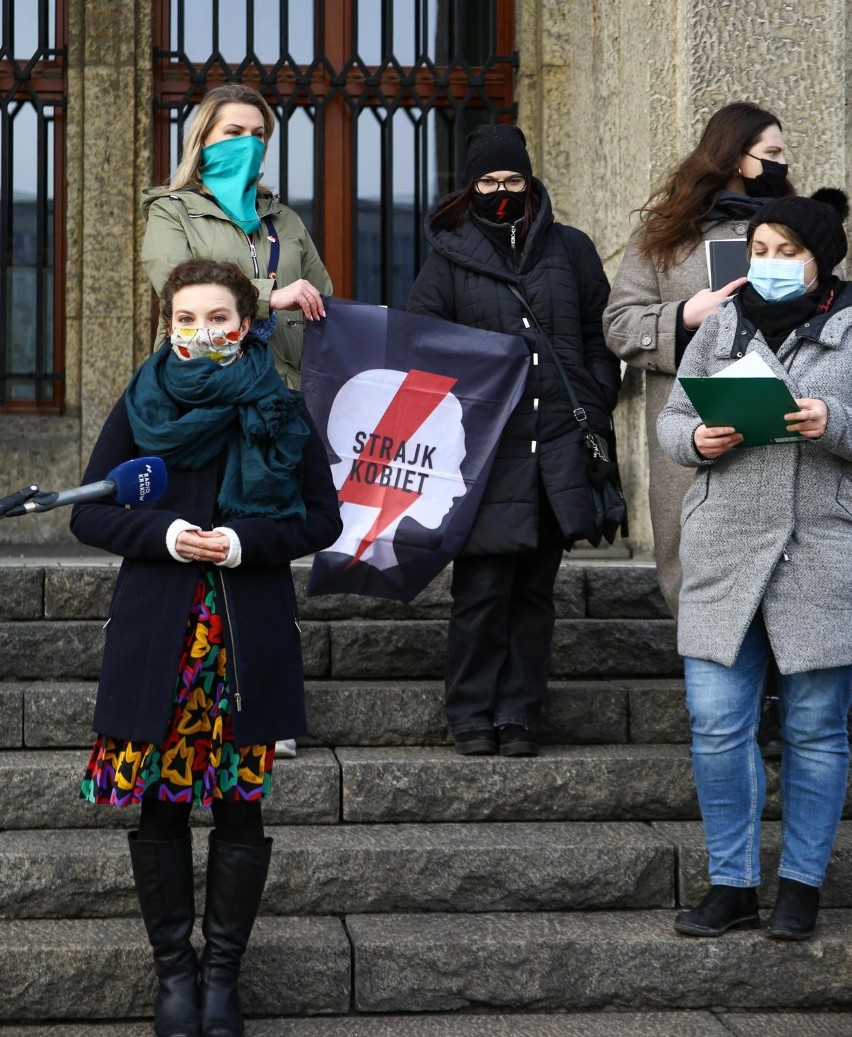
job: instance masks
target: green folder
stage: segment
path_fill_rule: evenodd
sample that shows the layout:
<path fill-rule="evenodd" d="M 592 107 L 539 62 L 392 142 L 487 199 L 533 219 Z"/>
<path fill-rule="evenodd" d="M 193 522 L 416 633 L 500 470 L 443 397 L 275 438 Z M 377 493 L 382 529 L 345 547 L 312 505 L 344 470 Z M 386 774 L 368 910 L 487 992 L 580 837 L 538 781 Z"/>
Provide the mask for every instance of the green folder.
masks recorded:
<path fill-rule="evenodd" d="M 778 377 L 680 377 L 680 382 L 706 427 L 732 427 L 744 437 L 739 447 L 748 447 L 796 441 L 803 438 L 801 434 L 787 431 L 784 415 L 799 409 L 786 384 Z"/>

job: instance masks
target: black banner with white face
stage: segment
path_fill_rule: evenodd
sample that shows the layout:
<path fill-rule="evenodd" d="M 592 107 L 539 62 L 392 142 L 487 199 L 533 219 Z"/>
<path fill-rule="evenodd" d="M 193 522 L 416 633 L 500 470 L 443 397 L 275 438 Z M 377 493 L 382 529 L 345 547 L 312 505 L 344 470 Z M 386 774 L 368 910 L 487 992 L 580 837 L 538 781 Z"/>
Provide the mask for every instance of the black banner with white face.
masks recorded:
<path fill-rule="evenodd" d="M 316 556 L 308 584 L 308 594 L 355 593 L 408 602 L 457 555 L 469 533 L 504 425 L 522 393 L 529 362 L 528 348 L 520 337 L 472 329 L 454 323 L 386 308 L 330 298 L 324 300 L 327 318 L 306 325 L 301 385 L 310 411 L 324 439 L 340 504 L 344 530 L 336 543 Z"/>

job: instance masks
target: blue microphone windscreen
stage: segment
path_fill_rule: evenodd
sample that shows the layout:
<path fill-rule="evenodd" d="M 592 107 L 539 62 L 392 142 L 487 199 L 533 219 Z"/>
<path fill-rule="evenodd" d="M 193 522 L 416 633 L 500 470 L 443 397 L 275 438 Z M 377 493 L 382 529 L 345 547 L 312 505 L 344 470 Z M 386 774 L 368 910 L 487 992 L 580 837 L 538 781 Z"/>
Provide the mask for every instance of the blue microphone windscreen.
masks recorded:
<path fill-rule="evenodd" d="M 162 459 L 155 456 L 139 458 L 122 463 L 108 473 L 107 479 L 114 481 L 116 485 L 115 500 L 121 504 L 140 504 L 158 499 L 167 489 L 167 469 Z"/>

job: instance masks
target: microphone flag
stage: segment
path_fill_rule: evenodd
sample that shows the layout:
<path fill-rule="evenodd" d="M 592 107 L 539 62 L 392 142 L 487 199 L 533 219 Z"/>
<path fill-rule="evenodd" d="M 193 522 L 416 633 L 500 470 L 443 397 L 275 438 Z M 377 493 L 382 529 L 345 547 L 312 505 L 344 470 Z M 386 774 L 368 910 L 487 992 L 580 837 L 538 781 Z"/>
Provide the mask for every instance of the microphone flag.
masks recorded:
<path fill-rule="evenodd" d="M 529 351 L 522 337 L 475 329 L 439 319 L 335 298 L 324 298 L 327 318 L 306 325 L 301 385 L 309 410 L 324 441 L 340 505 L 344 531 L 334 545 L 316 554 L 306 589 L 309 595 L 352 593 L 409 602 L 459 553 L 470 531 L 505 423 L 522 394 L 529 364 Z"/>

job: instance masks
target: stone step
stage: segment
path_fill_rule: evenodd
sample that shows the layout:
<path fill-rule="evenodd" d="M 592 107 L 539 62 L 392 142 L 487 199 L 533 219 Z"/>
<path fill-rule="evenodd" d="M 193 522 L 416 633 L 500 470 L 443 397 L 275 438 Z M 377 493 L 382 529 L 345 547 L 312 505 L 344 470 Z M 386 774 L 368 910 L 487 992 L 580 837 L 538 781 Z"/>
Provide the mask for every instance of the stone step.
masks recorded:
<path fill-rule="evenodd" d="M 268 827 L 266 832 L 276 840 L 262 910 L 267 913 L 328 915 L 398 911 L 492 911 L 672 907 L 674 903 L 675 846 L 639 822 L 597 824 L 557 823 L 446 825 L 357 825 Z M 124 833 L 119 831 L 80 830 L 0 832 L 0 918 L 112 917 L 138 914 Z M 202 890 L 207 854 L 206 832 L 195 832 L 196 888 Z"/>
<path fill-rule="evenodd" d="M 632 1037 L 850 1037 L 850 1016 L 848 1012 L 803 1012 L 791 1013 L 727 1012 L 723 1014 L 698 1010 L 679 1011 L 542 1013 L 476 1014 L 469 1013 L 435 1014 L 427 1016 L 373 1016 L 358 1014 L 338 1017 L 246 1019 L 245 1037 L 421 1037 L 624 1037 L 628 1034 Z M 0 1037 L 117 1037 L 151 1037 L 151 1023 L 122 1022 L 97 1025 L 51 1024 L 0 1026 Z"/>
<path fill-rule="evenodd" d="M 821 911 L 818 933 L 810 942 L 794 945 L 768 939 L 763 931 L 736 932 L 717 940 L 697 939 L 674 934 L 671 911 L 467 915 L 350 915 L 345 920 L 354 951 L 354 1006 L 358 1012 L 462 1011 L 486 1004 L 495 1009 L 549 1010 L 708 1008 L 723 1002 L 728 1009 L 848 1008 L 852 1000 L 852 971 L 849 967 L 849 944 L 852 939 L 852 910 Z"/>
<path fill-rule="evenodd" d="M 298 740 L 302 746 L 441 745 L 450 742 L 444 718 L 442 683 L 434 681 L 309 681 L 305 689 L 309 733 Z M 682 680 L 552 681 L 541 723 L 541 741 L 552 744 L 687 742 L 689 735 Z M 97 684 L 83 681 L 0 681 L 0 748 L 82 748 L 92 744 L 91 724 Z"/>
<path fill-rule="evenodd" d="M 491 823 L 484 824 L 289 826 L 268 826 L 275 843 L 262 909 L 265 914 L 334 915 L 413 911 L 471 912 L 673 908 L 677 899 L 684 905 L 696 904 L 707 891 L 707 862 L 701 823 Z M 115 830 L 0 832 L 0 919 L 136 916 L 139 912 L 130 874 L 125 833 Z M 852 908 L 852 821 L 842 823 L 822 895 L 822 906 Z M 774 903 L 781 824 L 767 821 L 764 826 L 762 905 Z M 199 909 L 202 903 L 206 860 L 206 832 L 196 830 L 194 844 Z"/>
<path fill-rule="evenodd" d="M 12 1022 L 59 1020 L 116 1020 L 151 1016 L 156 986 L 147 938 L 141 918 L 0 921 L 0 960 L 3 964 L 3 995 L 0 999 L 0 1020 Z M 242 969 L 240 984 L 246 1011 L 260 1015 L 349 1012 L 351 1001 L 351 949 L 342 921 L 336 918 L 257 918 Z"/>
<path fill-rule="evenodd" d="M 723 999 L 727 1008 L 772 1011 L 814 1008 L 823 1011 L 847 1008 L 852 998 L 848 948 L 852 937 L 852 910 L 824 910 L 816 937 L 803 945 L 777 944 L 760 931 L 732 933 L 717 941 L 680 937 L 671 929 L 672 911 L 657 911 L 447 915 L 439 914 L 350 915 L 343 918 L 258 918 L 244 963 L 240 984 L 246 1013 L 263 1017 L 299 1014 L 385 1013 L 454 1012 L 489 1007 L 494 1011 L 555 1011 L 709 1009 Z M 141 920 L 84 920 L 0 922 L 0 958 L 3 962 L 4 997 L 0 1000 L 0 1021 L 14 1022 L 119 1020 L 150 1017 L 155 987 L 147 940 Z"/>
<path fill-rule="evenodd" d="M 537 758 L 461 757 L 449 748 L 340 748 L 334 751 L 342 770 L 342 820 L 357 823 L 497 821 L 689 820 L 699 817 L 689 749 L 686 745 L 545 746 Z M 779 818 L 779 760 L 766 760 L 767 794 L 764 818 Z M 852 816 L 852 798 L 847 799 L 846 816 Z"/>
<path fill-rule="evenodd" d="M 114 808 L 93 806 L 80 798 L 79 787 L 90 752 L 77 750 L 0 751 L 0 815 L 4 829 L 15 830 L 70 828 L 129 828 L 138 825 L 139 807 Z M 306 749 L 295 758 L 276 762 L 271 794 L 264 804 L 264 816 L 267 824 L 336 824 L 340 819 L 340 768 L 334 754 L 326 749 Z M 210 824 L 209 811 L 196 810 L 194 816 L 197 822 Z"/>
<path fill-rule="evenodd" d="M 73 619 L 106 619 L 120 559 L 106 556 L 98 560 L 37 560 L 32 563 L 0 558 L 0 620 Z M 650 562 L 578 562 L 567 558 L 560 567 L 553 592 L 558 616 L 562 618 L 625 619 L 670 619 L 670 615 L 657 586 L 655 567 Z M 302 619 L 330 621 L 358 618 L 379 620 L 446 619 L 449 614 L 451 567 L 445 570 L 409 604 L 350 594 L 307 597 L 306 590 L 311 560 L 303 558 L 291 566 Z"/>
<path fill-rule="evenodd" d="M 295 759 L 277 761 L 270 796 L 263 806 L 267 824 L 307 824 L 489 821 L 576 821 L 693 820 L 699 817 L 688 747 L 674 745 L 546 746 L 538 758 L 460 757 L 450 747 L 303 749 Z M 88 754 L 85 750 L 0 751 L 0 814 L 5 829 L 124 828 L 138 824 L 138 808 L 97 808 L 80 800 L 78 791 Z M 778 819 L 778 761 L 767 761 L 766 819 Z M 210 821 L 200 809 L 195 815 L 203 824 Z M 844 816 L 852 816 L 851 798 Z"/>
<path fill-rule="evenodd" d="M 445 620 L 385 620 L 363 619 L 327 622 L 305 621 L 301 624 L 305 675 L 310 678 L 331 678 L 335 680 L 436 679 L 443 677 L 447 625 Z M 622 677 L 681 677 L 683 664 L 676 651 L 675 625 L 673 620 L 601 619 L 557 619 L 553 638 L 550 673 L 555 678 L 574 679 Z M 103 620 L 44 619 L 0 622 L 0 651 L 6 679 L 97 679 L 103 646 Z"/>

